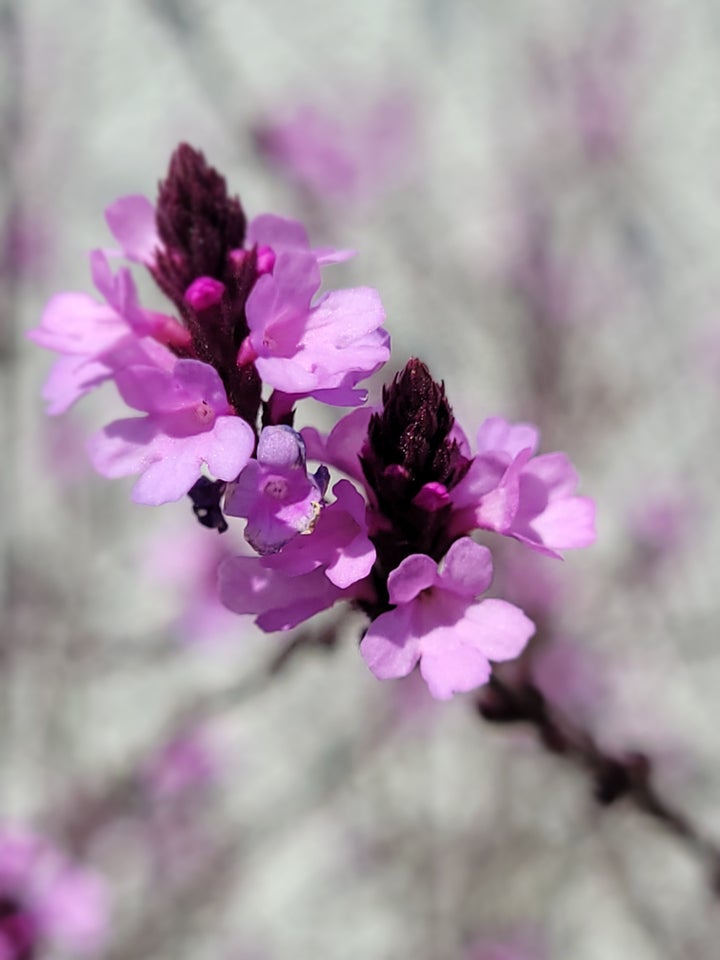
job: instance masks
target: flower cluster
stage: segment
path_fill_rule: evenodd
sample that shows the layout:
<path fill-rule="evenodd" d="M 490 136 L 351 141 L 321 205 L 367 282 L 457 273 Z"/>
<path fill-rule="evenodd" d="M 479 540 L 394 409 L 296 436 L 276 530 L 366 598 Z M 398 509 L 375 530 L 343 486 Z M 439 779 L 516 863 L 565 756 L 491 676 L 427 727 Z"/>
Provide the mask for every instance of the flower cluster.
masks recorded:
<path fill-rule="evenodd" d="M 389 344 L 380 297 L 369 287 L 319 293 L 322 267 L 348 258 L 348 251 L 312 248 L 301 224 L 266 214 L 247 224 L 240 201 L 228 195 L 225 180 L 193 149 L 183 144 L 174 154 L 155 207 L 143 197 L 124 197 L 107 210 L 108 224 L 126 259 L 146 268 L 173 306 L 165 315 L 141 307 L 129 267 L 113 272 L 106 252 L 91 253 L 92 277 L 103 301 L 73 292 L 51 299 L 33 340 L 61 353 L 44 391 L 51 413 L 61 412 L 96 385 L 112 379 L 125 402 L 141 415 L 112 422 L 89 442 L 94 467 L 109 478 L 139 473 L 132 497 L 139 503 L 158 504 L 189 495 L 199 522 L 222 533 L 232 518 L 243 518 L 245 539 L 255 554 L 226 558 L 219 570 L 221 600 L 234 612 L 253 615 L 263 631 L 286 630 L 343 600 L 366 612 L 370 622 L 359 649 L 370 669 L 380 679 L 406 676 L 418 665 L 434 697 L 447 698 L 487 682 L 493 662 L 517 657 L 535 628 L 519 608 L 501 599 L 484 597 L 494 575 L 490 549 L 471 538 L 478 529 L 513 538 L 532 550 L 552 557 L 595 540 L 593 502 L 575 495 L 578 477 L 564 453 L 536 455 L 539 438 L 534 426 L 492 418 L 480 425 L 475 452 L 455 420 L 444 391 L 421 361 L 412 359 L 384 391 L 380 408 L 365 408 L 366 392 L 357 385 L 389 359 Z M 325 437 L 312 427 L 295 430 L 295 403 L 308 397 L 337 406 L 356 406 Z"/>

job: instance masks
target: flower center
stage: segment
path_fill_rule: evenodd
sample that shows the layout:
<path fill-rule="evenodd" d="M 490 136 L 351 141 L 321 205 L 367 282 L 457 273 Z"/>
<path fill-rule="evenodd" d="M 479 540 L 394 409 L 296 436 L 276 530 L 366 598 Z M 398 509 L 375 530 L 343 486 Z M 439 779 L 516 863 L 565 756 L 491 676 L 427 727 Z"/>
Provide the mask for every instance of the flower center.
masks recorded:
<path fill-rule="evenodd" d="M 204 425 L 209 425 L 214 421 L 215 413 L 208 401 L 203 400 L 195 406 L 195 413 L 197 420 Z"/>
<path fill-rule="evenodd" d="M 264 487 L 264 493 L 274 499 L 279 500 L 283 500 L 287 496 L 288 490 L 288 484 L 286 480 L 280 477 L 276 477 L 269 480 Z"/>

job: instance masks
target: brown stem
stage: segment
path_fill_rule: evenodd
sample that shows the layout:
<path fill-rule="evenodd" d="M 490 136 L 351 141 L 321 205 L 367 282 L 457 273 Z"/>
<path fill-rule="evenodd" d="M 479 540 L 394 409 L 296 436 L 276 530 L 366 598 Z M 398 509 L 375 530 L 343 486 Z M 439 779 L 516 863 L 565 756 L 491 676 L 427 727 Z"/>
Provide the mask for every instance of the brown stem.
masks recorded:
<path fill-rule="evenodd" d="M 541 744 L 551 753 L 563 757 L 592 776 L 594 799 L 602 806 L 609 806 L 623 799 L 648 816 L 683 843 L 708 869 L 713 888 L 720 897 L 720 847 L 683 813 L 664 800 L 653 783 L 651 758 L 641 752 L 630 752 L 616 756 L 604 752 L 591 733 L 573 724 L 554 710 L 539 690 L 530 685 L 514 688 L 495 675 L 476 703 L 480 715 L 490 722 L 505 724 L 526 723 L 533 727 Z"/>

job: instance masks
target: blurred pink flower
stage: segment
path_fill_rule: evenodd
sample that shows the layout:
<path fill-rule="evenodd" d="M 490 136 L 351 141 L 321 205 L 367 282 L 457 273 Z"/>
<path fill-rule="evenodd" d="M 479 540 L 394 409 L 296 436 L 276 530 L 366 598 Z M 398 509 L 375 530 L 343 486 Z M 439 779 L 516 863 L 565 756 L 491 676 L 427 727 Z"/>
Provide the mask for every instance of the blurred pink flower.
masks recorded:
<path fill-rule="evenodd" d="M 525 933 L 512 933 L 503 938 L 479 939 L 472 945 L 465 955 L 465 960 L 544 960 L 546 954 L 542 947 L 538 936 Z"/>
<path fill-rule="evenodd" d="M 244 632 L 237 618 L 221 603 L 218 593 L 218 569 L 222 561 L 235 553 L 235 545 L 228 540 L 229 534 L 222 536 L 194 525 L 180 533 L 164 532 L 143 549 L 143 565 L 147 576 L 174 588 L 176 618 L 174 626 L 180 640 L 189 644 L 216 642 Z"/>
<path fill-rule="evenodd" d="M 530 659 L 530 671 L 533 682 L 544 698 L 570 716 L 586 716 L 601 704 L 608 691 L 608 680 L 593 652 L 580 644 L 566 640 L 552 639 L 538 645 Z"/>
<path fill-rule="evenodd" d="M 658 567 L 664 560 L 676 556 L 689 542 L 694 522 L 698 513 L 696 501 L 688 490 L 679 488 L 650 494 L 646 491 L 631 508 L 627 517 L 627 530 L 638 553 L 638 562 L 647 572 Z"/>
<path fill-rule="evenodd" d="M 360 202 L 369 200 L 407 179 L 417 155 L 418 127 L 415 108 L 407 96 L 397 94 L 386 96 L 362 106 L 347 106 L 334 112 L 311 104 L 299 105 L 259 124 L 254 135 L 258 149 L 283 175 L 321 200 Z"/>
<path fill-rule="evenodd" d="M 196 727 L 176 736 L 161 747 L 148 763 L 145 772 L 145 781 L 152 796 L 159 801 L 180 797 L 208 786 L 216 781 L 220 769 L 219 759 L 209 740 L 207 733 L 203 728 Z"/>
<path fill-rule="evenodd" d="M 54 952 L 66 952 L 73 956 L 94 953 L 102 947 L 106 938 L 108 925 L 108 895 L 105 885 L 99 876 L 70 862 L 44 839 L 22 828 L 5 827 L 0 830 L 0 960 L 24 960 L 35 955 L 40 943 Z"/>

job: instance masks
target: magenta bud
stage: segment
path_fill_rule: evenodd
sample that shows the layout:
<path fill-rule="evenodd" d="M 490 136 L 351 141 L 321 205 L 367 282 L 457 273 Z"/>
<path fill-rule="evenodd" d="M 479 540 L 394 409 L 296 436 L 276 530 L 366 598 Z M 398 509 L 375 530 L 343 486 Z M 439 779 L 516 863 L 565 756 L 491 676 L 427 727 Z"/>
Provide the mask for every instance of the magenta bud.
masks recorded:
<path fill-rule="evenodd" d="M 194 310 L 198 311 L 205 310 L 219 303 L 225 291 L 225 285 L 221 282 L 211 277 L 203 276 L 196 279 L 187 289 L 184 295 L 184 299 Z"/>

